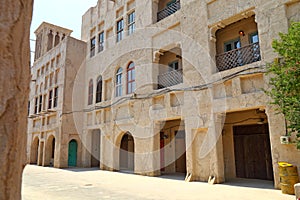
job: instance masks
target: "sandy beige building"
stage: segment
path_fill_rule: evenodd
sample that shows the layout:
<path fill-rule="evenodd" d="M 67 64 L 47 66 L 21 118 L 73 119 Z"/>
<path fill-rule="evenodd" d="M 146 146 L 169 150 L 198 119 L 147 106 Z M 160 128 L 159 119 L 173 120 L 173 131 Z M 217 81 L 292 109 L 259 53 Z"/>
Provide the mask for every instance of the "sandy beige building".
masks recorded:
<path fill-rule="evenodd" d="M 206 181 L 211 177 L 217 184 L 233 178 L 254 178 L 274 181 L 275 187 L 279 187 L 278 161 L 286 161 L 300 167 L 300 153 L 293 144 L 283 144 L 282 136 L 286 136 L 286 127 L 284 118 L 276 113 L 262 89 L 268 89 L 268 78 L 265 73 L 266 63 L 271 62 L 276 58 L 271 46 L 272 40 L 278 37 L 278 32 L 287 32 L 290 22 L 300 20 L 300 2 L 292 0 L 272 1 L 235 1 L 215 0 L 211 1 L 185 0 L 155 0 L 151 1 L 125 0 L 99 0 L 97 5 L 91 8 L 83 15 L 82 26 L 82 39 L 87 45 L 85 64 L 80 68 L 74 81 L 74 87 L 72 108 L 76 129 L 79 134 L 76 139 L 78 146 L 77 166 L 89 167 L 98 166 L 105 170 L 128 170 L 141 175 L 157 176 L 167 173 L 183 173 L 189 181 Z M 67 162 L 67 150 L 56 147 L 55 155 L 62 153 L 57 162 L 57 167 L 64 167 Z M 72 119 L 66 120 L 68 130 L 74 128 Z M 42 131 L 34 131 L 40 140 L 49 136 L 42 137 Z M 67 135 L 63 144 L 67 147 L 71 138 Z M 32 91 L 31 100 L 33 106 L 35 95 Z M 61 137 L 65 135 L 63 131 L 57 132 Z M 42 121 L 43 117 L 33 118 Z M 296 137 L 287 138 L 292 141 Z M 31 139 L 35 142 L 33 133 Z M 66 82 L 70 81 L 65 77 Z"/>
<path fill-rule="evenodd" d="M 68 161 L 70 166 L 75 166 L 81 162 L 80 158 L 81 154 L 80 150 L 75 150 L 76 145 L 80 147 L 81 143 L 77 143 L 79 137 L 74 124 L 73 117 L 71 113 L 72 109 L 72 100 L 73 82 L 78 70 L 85 58 L 86 50 L 86 43 L 71 37 L 70 38 L 71 30 L 43 22 L 35 32 L 36 36 L 35 59 L 31 69 L 30 104 L 28 126 L 28 158 L 30 163 L 45 166 L 64 167 L 68 167 Z M 71 154 L 67 152 L 69 147 L 74 148 Z"/>

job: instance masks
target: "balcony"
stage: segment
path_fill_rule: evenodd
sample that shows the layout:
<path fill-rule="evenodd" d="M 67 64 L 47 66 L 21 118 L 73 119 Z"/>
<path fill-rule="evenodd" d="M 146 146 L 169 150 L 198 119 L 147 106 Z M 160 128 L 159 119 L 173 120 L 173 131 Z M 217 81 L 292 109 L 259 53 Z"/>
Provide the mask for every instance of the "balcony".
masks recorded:
<path fill-rule="evenodd" d="M 259 42 L 257 42 L 249 45 L 220 54 L 216 56 L 216 64 L 217 68 L 219 71 L 223 71 L 248 64 L 262 60 L 261 59 Z"/>
<path fill-rule="evenodd" d="M 180 9 L 180 0 L 176 0 L 175 2 L 168 5 L 157 13 L 157 22 L 173 14 Z"/>
<path fill-rule="evenodd" d="M 173 70 L 169 72 L 158 75 L 158 89 L 160 89 L 176 85 L 182 83 L 183 83 L 183 74 L 182 69 L 178 70 Z"/>

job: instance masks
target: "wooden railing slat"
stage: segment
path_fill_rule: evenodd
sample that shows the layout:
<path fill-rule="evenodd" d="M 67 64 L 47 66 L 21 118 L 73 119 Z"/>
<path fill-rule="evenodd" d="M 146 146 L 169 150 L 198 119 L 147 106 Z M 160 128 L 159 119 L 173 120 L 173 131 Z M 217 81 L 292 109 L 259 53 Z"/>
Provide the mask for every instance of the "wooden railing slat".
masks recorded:
<path fill-rule="evenodd" d="M 180 0 L 177 0 L 177 1 L 166 7 L 157 13 L 157 21 L 159 21 L 169 16 L 170 15 L 171 15 L 180 9 Z"/>
<path fill-rule="evenodd" d="M 162 74 L 161 73 L 158 77 L 158 89 L 159 89 L 163 88 L 168 87 L 182 83 L 183 83 L 183 74 L 182 70 L 172 70 L 172 71 Z"/>
<path fill-rule="evenodd" d="M 261 60 L 259 43 L 258 42 L 246 46 L 241 48 L 236 49 L 220 54 L 216 56 L 216 65 L 219 71 L 222 71 L 241 66 L 255 62 Z"/>

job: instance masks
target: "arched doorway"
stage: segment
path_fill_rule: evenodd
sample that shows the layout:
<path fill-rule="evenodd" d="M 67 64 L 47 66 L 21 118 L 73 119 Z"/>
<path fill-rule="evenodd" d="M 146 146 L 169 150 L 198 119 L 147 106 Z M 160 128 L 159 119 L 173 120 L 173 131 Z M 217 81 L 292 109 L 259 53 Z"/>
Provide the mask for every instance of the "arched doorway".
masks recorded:
<path fill-rule="evenodd" d="M 68 147 L 69 147 L 68 150 L 68 166 L 71 167 L 76 167 L 77 163 L 77 150 L 78 144 L 77 146 L 77 141 L 73 139 L 73 140 L 70 141 Z"/>
<path fill-rule="evenodd" d="M 55 150 L 55 138 L 52 134 L 48 139 L 46 143 L 45 156 L 45 160 L 44 165 L 47 166 L 54 166 L 54 162 Z"/>
<path fill-rule="evenodd" d="M 37 164 L 38 160 L 38 155 L 39 143 L 39 139 L 37 136 L 33 141 L 31 147 L 30 162 L 30 164 Z"/>
<path fill-rule="evenodd" d="M 130 133 L 125 133 L 127 134 L 124 134 L 121 141 L 120 150 L 120 161 L 119 159 L 120 165 L 120 170 L 125 170 L 134 171 L 134 139 Z"/>

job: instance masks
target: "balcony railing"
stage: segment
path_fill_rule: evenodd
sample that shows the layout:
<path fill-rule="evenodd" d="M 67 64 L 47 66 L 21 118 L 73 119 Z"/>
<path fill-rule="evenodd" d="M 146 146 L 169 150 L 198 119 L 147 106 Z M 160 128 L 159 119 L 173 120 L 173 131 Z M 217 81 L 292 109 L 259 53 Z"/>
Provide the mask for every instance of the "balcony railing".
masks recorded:
<path fill-rule="evenodd" d="M 169 72 L 162 74 L 158 76 L 158 89 L 160 89 L 176 85 L 182 83 L 183 83 L 183 74 L 182 69 L 178 70 L 173 70 Z"/>
<path fill-rule="evenodd" d="M 236 49 L 220 54 L 216 56 L 216 65 L 219 71 L 222 71 L 230 69 L 248 64 L 259 61 L 261 60 L 259 43 L 258 42 L 246 46 L 241 48 Z"/>
<path fill-rule="evenodd" d="M 157 21 L 159 21 L 171 15 L 180 9 L 181 5 L 180 7 L 180 0 L 177 0 L 177 1 L 169 5 L 157 13 Z"/>

